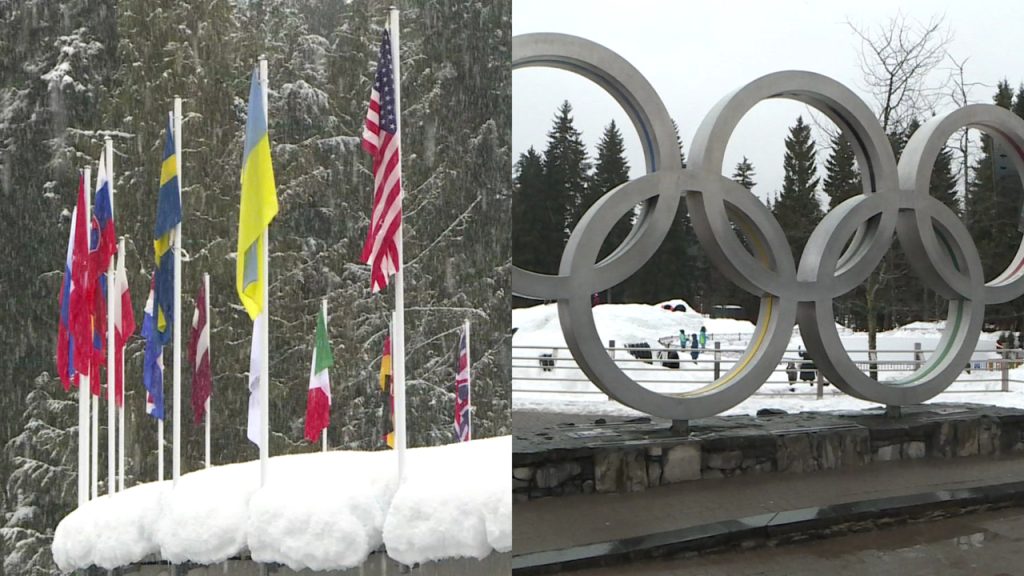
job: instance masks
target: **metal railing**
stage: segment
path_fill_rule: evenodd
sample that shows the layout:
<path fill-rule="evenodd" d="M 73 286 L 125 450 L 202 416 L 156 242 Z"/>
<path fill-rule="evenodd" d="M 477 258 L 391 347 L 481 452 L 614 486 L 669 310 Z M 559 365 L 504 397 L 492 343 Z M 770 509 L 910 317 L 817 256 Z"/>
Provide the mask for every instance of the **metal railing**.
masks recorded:
<path fill-rule="evenodd" d="M 697 350 L 697 358 L 692 357 L 693 349 L 673 346 L 656 347 L 616 346 L 612 340 L 606 349 L 617 365 L 639 384 L 659 392 L 677 392 L 701 387 L 719 379 L 742 357 L 746 348 L 724 347 L 720 341 L 709 342 L 707 348 Z M 512 346 L 512 376 L 513 392 L 548 395 L 592 396 L 596 399 L 608 399 L 582 372 L 567 347 L 535 346 Z M 992 351 L 977 351 L 963 372 L 970 377 L 959 377 L 945 393 L 1009 392 L 1011 382 L 1022 384 L 1024 380 L 1010 379 L 1010 370 L 1024 363 L 1024 349 L 1009 349 Z M 801 356 L 802 350 L 787 350 L 777 369 L 757 391 L 758 395 L 814 396 L 820 399 L 828 395 L 841 394 L 813 364 L 813 359 Z M 933 350 L 924 350 L 919 342 L 911 349 L 847 350 L 856 365 L 864 372 L 877 371 L 880 380 L 908 374 L 924 365 Z"/>

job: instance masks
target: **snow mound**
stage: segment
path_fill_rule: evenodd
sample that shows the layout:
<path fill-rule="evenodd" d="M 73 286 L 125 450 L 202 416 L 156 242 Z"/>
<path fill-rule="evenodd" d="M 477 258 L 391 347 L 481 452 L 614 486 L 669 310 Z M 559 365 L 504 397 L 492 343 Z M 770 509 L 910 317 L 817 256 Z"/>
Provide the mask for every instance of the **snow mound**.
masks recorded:
<path fill-rule="evenodd" d="M 249 505 L 249 548 L 254 561 L 282 563 L 297 571 L 306 568 L 317 570 L 355 567 L 382 544 L 381 532 L 396 485 L 395 455 L 384 452 L 349 452 L 346 458 L 325 459 L 315 471 L 293 462 L 303 456 L 286 456 L 278 458 L 277 466 L 271 471 L 276 480 L 254 494 Z M 431 461 L 438 448 L 427 451 L 417 450 L 410 451 Z M 381 455 L 387 455 L 380 466 Z M 466 451 L 457 451 L 463 457 Z"/>
<path fill-rule="evenodd" d="M 259 487 L 259 461 L 255 461 L 208 468 L 181 476 L 177 487 L 166 492 L 156 528 L 161 557 L 173 563 L 192 562 L 206 564 L 224 561 L 246 546 L 249 499 Z M 269 482 L 274 482 L 281 458 L 273 458 L 269 470 Z"/>
<path fill-rule="evenodd" d="M 501 437 L 445 446 L 407 450 L 407 473 L 400 488 L 397 481 L 397 455 L 391 451 L 367 452 L 342 451 L 273 457 L 269 462 L 267 486 L 259 488 L 259 461 L 219 466 L 181 476 L 175 488 L 170 481 L 140 485 L 87 503 L 64 518 L 56 529 L 52 549 L 57 566 L 65 572 L 96 566 L 108 570 L 138 562 L 156 553 L 169 562 L 209 564 L 225 560 L 248 550 L 254 561 L 285 564 L 294 570 L 339 570 L 361 565 L 370 554 L 384 545 L 390 557 L 407 565 L 455 557 L 483 558 L 493 550 L 511 551 L 511 437 Z"/>
<path fill-rule="evenodd" d="M 172 489 L 170 481 L 138 485 L 113 496 L 102 496 L 85 504 L 65 517 L 56 529 L 52 549 L 54 559 L 59 567 L 66 572 L 79 567 L 97 566 L 108 570 L 121 566 L 138 562 L 150 555 L 160 551 L 153 520 L 160 517 L 163 496 Z"/>
<path fill-rule="evenodd" d="M 441 447 L 427 459 L 418 453 L 406 463 L 416 481 L 404 483 L 396 495 L 384 526 L 383 537 L 389 556 L 407 565 L 426 560 L 436 560 L 452 555 L 482 559 L 493 549 L 502 552 L 510 552 L 512 543 L 511 436 L 472 443 L 493 443 L 493 447 L 480 453 L 485 460 L 476 461 L 472 467 L 465 466 L 464 457 L 453 445 Z M 491 470 L 505 470 L 505 474 L 499 478 Z"/>
<path fill-rule="evenodd" d="M 654 305 L 642 304 L 602 304 L 592 308 L 596 326 L 602 342 L 614 340 L 619 347 L 626 343 L 647 341 L 652 347 L 661 338 L 678 338 L 679 330 L 683 329 L 688 334 L 698 333 L 701 327 L 705 328 L 710 338 L 717 335 L 725 341 L 753 333 L 755 326 L 752 322 L 725 318 L 709 318 L 695 311 L 685 301 L 676 299 Z M 557 304 L 543 304 L 512 310 L 512 324 L 517 330 L 513 338 L 514 345 L 564 347 L 565 343 L 558 317 Z M 686 306 L 686 312 L 677 312 L 662 308 L 664 304 Z"/>

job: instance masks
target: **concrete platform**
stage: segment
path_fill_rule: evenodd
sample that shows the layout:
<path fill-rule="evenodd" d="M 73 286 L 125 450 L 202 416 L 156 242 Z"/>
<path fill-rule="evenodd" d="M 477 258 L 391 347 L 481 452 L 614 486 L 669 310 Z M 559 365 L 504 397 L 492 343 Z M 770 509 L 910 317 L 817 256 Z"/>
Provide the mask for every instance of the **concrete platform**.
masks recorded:
<path fill-rule="evenodd" d="M 701 555 L 710 550 L 749 548 L 867 530 L 899 522 L 915 522 L 1005 507 L 1024 506 L 1024 411 L 973 405 L 926 405 L 905 410 L 901 418 L 887 418 L 883 411 L 727 417 L 694 423 L 688 436 L 673 434 L 667 421 L 532 414 L 524 420 L 515 414 L 514 467 L 515 486 L 513 571 L 517 574 L 559 573 L 654 558 Z"/>

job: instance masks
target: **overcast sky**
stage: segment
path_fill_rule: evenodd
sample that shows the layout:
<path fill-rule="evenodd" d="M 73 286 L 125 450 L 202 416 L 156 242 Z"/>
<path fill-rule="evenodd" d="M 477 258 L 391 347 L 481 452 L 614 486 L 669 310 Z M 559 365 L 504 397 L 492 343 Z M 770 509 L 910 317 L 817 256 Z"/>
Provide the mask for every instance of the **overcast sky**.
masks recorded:
<path fill-rule="evenodd" d="M 513 4 L 513 33 L 560 32 L 581 36 L 605 45 L 631 62 L 654 85 L 679 127 L 686 153 L 694 132 L 708 110 L 727 93 L 764 74 L 785 69 L 801 69 L 825 74 L 847 85 L 875 108 L 864 89 L 858 59 L 860 42 L 847 25 L 847 20 L 861 27 L 878 27 L 897 14 L 892 2 L 869 0 L 842 3 L 799 1 L 775 2 L 738 1 L 714 2 L 539 0 L 515 0 Z M 971 101 L 990 103 L 996 82 L 1005 77 L 1015 89 L 1024 79 L 1024 3 L 990 0 L 952 1 L 904 0 L 898 3 L 904 15 L 922 23 L 941 15 L 954 37 L 948 49 L 957 60 L 967 59 L 967 81 L 985 84 L 972 88 Z M 635 131 L 617 103 L 593 83 L 569 72 L 528 67 L 513 73 L 513 147 L 516 157 L 532 145 L 542 152 L 557 108 L 564 99 L 574 106 L 575 125 L 582 133 L 592 158 L 604 126 L 613 118 L 625 137 L 632 177 L 643 175 L 642 154 Z M 724 171 L 728 176 L 744 154 L 751 160 L 757 172 L 755 194 L 774 196 L 781 187 L 785 135 L 800 113 L 807 117 L 807 106 L 791 101 L 777 100 L 759 104 L 740 122 L 727 151 Z M 818 142 L 818 174 L 824 176 L 825 142 Z"/>

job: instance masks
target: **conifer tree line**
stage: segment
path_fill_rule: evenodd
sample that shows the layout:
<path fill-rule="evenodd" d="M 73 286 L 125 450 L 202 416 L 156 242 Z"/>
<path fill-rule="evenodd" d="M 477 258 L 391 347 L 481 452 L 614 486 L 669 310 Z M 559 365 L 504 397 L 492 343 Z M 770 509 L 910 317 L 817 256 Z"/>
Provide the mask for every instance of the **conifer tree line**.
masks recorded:
<path fill-rule="evenodd" d="M 613 121 L 605 127 L 594 155 L 589 152 L 573 123 L 571 103 L 565 102 L 557 109 L 544 151 L 532 148 L 520 154 L 515 165 L 513 191 L 513 262 L 528 269 L 555 274 L 563 248 L 574 223 L 597 198 L 630 178 L 620 131 Z M 933 168 L 928 192 L 963 218 L 978 247 L 989 280 L 1006 267 L 1017 250 L 1024 227 L 1024 190 L 1007 148 L 982 133 L 980 151 L 970 162 L 966 187 L 952 147 L 942 147 Z M 799 115 L 788 130 L 783 158 L 784 175 L 781 190 L 761 195 L 784 231 L 797 262 L 809 236 L 827 211 L 864 190 L 852 145 L 839 130 L 829 137 L 822 152 L 809 123 Z M 756 315 L 757 299 L 735 287 L 708 264 L 683 204 L 668 236 L 651 260 L 632 277 L 600 296 L 600 302 L 655 302 L 681 297 L 705 313 L 711 313 L 715 305 L 741 304 L 751 320 Z M 836 320 L 855 330 L 889 329 L 915 321 L 933 321 L 945 318 L 947 302 L 922 284 L 913 273 L 897 239 L 871 282 L 836 300 Z M 1024 326 L 1024 313 L 1019 304 L 1011 303 L 986 309 L 987 328 L 1021 330 Z M 1006 80 L 1000 81 L 992 101 L 1024 118 L 1024 83 L 1015 92 Z M 912 118 L 895 124 L 888 136 L 897 160 L 908 140 L 926 118 Z M 756 168 L 745 155 L 732 171 L 731 178 L 751 191 L 758 185 Z M 625 214 L 603 245 L 600 258 L 610 253 L 628 234 L 634 214 Z M 532 301 L 516 299 L 515 306 L 532 305 Z M 750 248 L 740 229 L 733 226 L 743 243 Z M 685 157 L 680 143 L 680 158 L 685 167 Z"/>
<path fill-rule="evenodd" d="M 75 503 L 76 396 L 63 392 L 54 365 L 59 292 L 79 169 L 97 160 L 105 135 L 114 138 L 117 234 L 126 236 L 130 289 L 139 323 L 153 268 L 153 231 L 164 130 L 174 95 L 183 96 L 183 345 L 203 272 L 211 272 L 213 404 L 213 464 L 254 459 L 259 452 L 245 439 L 250 321 L 238 305 L 234 275 L 243 140 L 250 75 L 259 54 L 270 61 L 269 130 L 281 212 L 272 225 L 270 277 L 271 454 L 314 450 L 302 438 L 316 312 L 322 297 L 329 298 L 329 334 L 336 361 L 330 375 L 333 393 L 329 445 L 349 449 L 382 449 L 386 415 L 377 372 L 393 303 L 391 294 L 370 296 L 369 267 L 357 262 L 367 228 L 373 189 L 370 159 L 359 145 L 388 5 L 402 8 L 402 107 L 408 432 L 410 447 L 447 443 L 453 440 L 455 357 L 460 326 L 467 317 L 472 322 L 474 437 L 510 433 L 510 364 L 509 311 L 511 127 L 511 1 L 431 0 L 330 2 L 322 0 L 160 0 L 35 0 L 3 3 L 0 13 L 0 242 L 0 347 L 0 382 L 0 446 L 2 574 L 50 574 L 48 538 L 57 522 Z M 128 485 L 155 478 L 156 423 L 145 415 L 141 376 L 143 342 L 136 337 L 126 351 Z M 203 430 L 183 414 L 182 472 L 203 466 Z M 183 408 L 189 411 L 190 365 L 183 360 Z M 165 391 L 170 412 L 170 352 L 166 349 Z M 106 418 L 99 433 L 105 448 Z"/>

